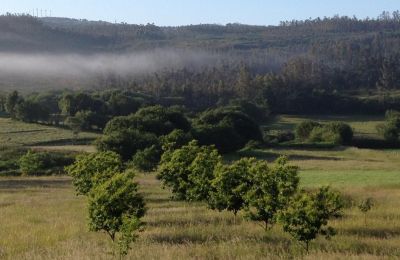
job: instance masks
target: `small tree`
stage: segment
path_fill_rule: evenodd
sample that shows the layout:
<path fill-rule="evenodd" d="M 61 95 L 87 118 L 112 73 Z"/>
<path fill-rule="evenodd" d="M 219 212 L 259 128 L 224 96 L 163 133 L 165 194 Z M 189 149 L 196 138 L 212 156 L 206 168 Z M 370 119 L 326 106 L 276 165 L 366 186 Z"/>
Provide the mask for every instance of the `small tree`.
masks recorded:
<path fill-rule="evenodd" d="M 212 188 L 211 183 L 214 178 L 214 170 L 218 164 L 222 163 L 222 158 L 217 150 L 214 146 L 203 146 L 197 154 L 195 158 L 189 167 L 190 174 L 188 179 L 192 185 L 188 188 L 188 199 L 194 201 L 206 201 L 209 199 Z"/>
<path fill-rule="evenodd" d="M 173 151 L 171 150 L 166 151 L 162 156 L 160 165 L 157 177 L 162 181 L 164 186 L 169 187 L 172 191 L 174 198 L 180 200 L 184 200 L 188 199 L 188 190 L 191 185 L 189 179 L 190 171 L 189 167 L 195 159 L 197 155 L 200 151 L 197 141 L 193 141 L 179 149 Z"/>
<path fill-rule="evenodd" d="M 87 195 L 92 188 L 93 188 L 95 184 L 99 184 L 104 182 L 111 178 L 115 173 L 122 172 L 123 168 L 123 164 L 119 155 L 113 152 L 101 152 L 97 153 L 82 155 L 78 156 L 74 164 L 65 168 L 69 175 L 73 177 L 73 184 L 76 190 L 79 195 Z"/>
<path fill-rule="evenodd" d="M 314 193 L 310 193 L 302 192 L 295 197 L 287 208 L 283 210 L 280 216 L 284 231 L 289 233 L 293 237 L 300 242 L 304 243 L 306 251 L 309 252 L 309 243 L 316 238 L 319 234 L 329 238 L 337 233 L 332 227 L 328 226 L 328 222 L 331 218 L 340 217 L 342 213 L 343 203 L 339 194 L 335 192 L 330 191 L 329 187 L 325 187 Z"/>
<path fill-rule="evenodd" d="M 132 181 L 133 174 L 120 173 L 118 174 L 108 174 L 114 176 L 109 180 L 94 187 L 89 194 L 89 227 L 91 231 L 103 231 L 107 233 L 113 242 L 118 242 L 120 254 L 126 254 L 130 248 L 130 244 L 136 239 L 138 231 L 141 225 L 140 218 L 144 216 L 145 212 L 145 206 L 143 198 L 138 192 L 138 184 Z"/>
<path fill-rule="evenodd" d="M 367 225 L 367 213 L 371 210 L 374 205 L 373 199 L 371 198 L 367 198 L 364 200 L 362 200 L 358 206 L 359 210 L 364 214 L 364 224 Z"/>
<path fill-rule="evenodd" d="M 156 169 L 160 160 L 161 156 L 161 149 L 155 145 L 153 145 L 150 147 L 139 151 L 133 156 L 132 161 L 133 166 L 137 169 L 146 172 L 150 172 Z"/>
<path fill-rule="evenodd" d="M 229 165 L 224 165 L 220 163 L 215 170 L 215 179 L 211 182 L 213 190 L 208 201 L 210 208 L 221 211 L 225 210 L 232 211 L 236 217 L 239 211 L 244 208 L 245 204 L 244 195 L 248 192 L 251 187 L 251 180 L 249 172 L 250 167 L 255 163 L 256 159 L 254 158 L 244 158 Z"/>
<path fill-rule="evenodd" d="M 287 157 L 280 157 L 271 168 L 266 161 L 254 161 L 249 170 L 252 182 L 251 187 L 245 196 L 246 203 L 247 207 L 245 208 L 247 215 L 251 220 L 264 222 L 264 226 L 266 230 L 275 222 L 277 213 L 287 205 L 290 199 L 297 190 L 299 181 L 298 173 L 298 168 L 287 164 Z"/>
<path fill-rule="evenodd" d="M 207 200 L 211 189 L 211 181 L 214 177 L 214 169 L 218 163 L 222 161 L 221 157 L 215 147 L 211 146 L 198 146 L 197 141 L 193 141 L 186 145 L 174 151 L 168 150 L 163 154 L 159 170 L 158 178 L 162 180 L 165 186 L 170 187 L 176 199 L 196 201 Z"/>
<path fill-rule="evenodd" d="M 79 134 L 82 130 L 85 122 L 82 121 L 82 118 L 78 117 L 70 116 L 68 117 L 67 117 L 64 123 L 67 126 L 72 130 L 74 142 L 75 141 L 78 139 Z"/>

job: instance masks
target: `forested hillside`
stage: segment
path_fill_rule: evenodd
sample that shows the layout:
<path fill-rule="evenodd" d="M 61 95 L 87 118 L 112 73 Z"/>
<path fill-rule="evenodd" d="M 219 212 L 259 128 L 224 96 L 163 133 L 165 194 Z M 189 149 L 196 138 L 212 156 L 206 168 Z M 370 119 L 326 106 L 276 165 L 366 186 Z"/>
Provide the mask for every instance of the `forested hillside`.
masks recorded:
<path fill-rule="evenodd" d="M 36 18 L 29 16 L 4 15 L 0 17 L 0 47 L 2 66 L 7 69 L 1 73 L 1 89 L 25 89 L 29 90 L 63 88 L 93 88 L 100 89 L 121 88 L 149 94 L 158 98 L 173 98 L 183 104 L 202 109 L 233 98 L 240 98 L 260 102 L 268 101 L 272 111 L 280 113 L 329 112 L 341 113 L 358 112 L 374 112 L 381 113 L 387 109 L 398 109 L 400 82 L 400 12 L 385 13 L 374 19 L 359 19 L 352 17 L 317 18 L 312 20 L 283 22 L 278 26 L 252 26 L 239 24 L 215 25 L 196 25 L 173 27 L 161 27 L 151 24 L 143 25 L 117 24 L 60 18 Z"/>

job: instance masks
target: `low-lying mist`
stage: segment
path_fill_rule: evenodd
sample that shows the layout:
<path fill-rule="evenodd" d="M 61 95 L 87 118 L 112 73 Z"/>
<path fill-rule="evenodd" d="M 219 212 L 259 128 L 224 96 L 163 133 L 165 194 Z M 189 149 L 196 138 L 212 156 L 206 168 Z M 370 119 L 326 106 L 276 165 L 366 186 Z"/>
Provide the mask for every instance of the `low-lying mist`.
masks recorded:
<path fill-rule="evenodd" d="M 96 75 L 110 73 L 122 75 L 132 75 L 152 73 L 162 70 L 186 67 L 199 67 L 214 63 L 218 58 L 214 55 L 205 52 L 197 51 L 156 50 L 145 52 L 136 52 L 121 54 L 96 54 L 92 55 L 64 54 L 54 54 L 32 53 L 28 54 L 14 53 L 0 53 L 0 76 L 8 76 L 28 78 L 40 78 L 44 77 L 49 78 L 76 77 L 92 77 Z"/>

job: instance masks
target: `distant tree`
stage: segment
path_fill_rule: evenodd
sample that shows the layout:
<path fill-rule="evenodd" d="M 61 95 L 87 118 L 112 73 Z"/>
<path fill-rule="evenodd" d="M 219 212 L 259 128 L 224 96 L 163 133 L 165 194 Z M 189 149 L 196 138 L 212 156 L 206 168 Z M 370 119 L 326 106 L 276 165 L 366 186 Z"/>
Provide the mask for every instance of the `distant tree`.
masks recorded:
<path fill-rule="evenodd" d="M 364 200 L 362 200 L 358 206 L 359 210 L 364 214 L 364 224 L 367 225 L 367 213 L 373 208 L 374 204 L 374 202 L 372 198 L 367 198 Z"/>
<path fill-rule="evenodd" d="M 328 225 L 328 221 L 333 218 L 339 217 L 342 215 L 341 211 L 343 207 L 343 203 L 339 194 L 331 191 L 328 187 L 324 187 L 313 193 L 300 192 L 291 202 L 288 207 L 284 209 L 280 215 L 280 221 L 282 222 L 284 231 L 289 233 L 294 238 L 300 242 L 304 243 L 306 251 L 308 252 L 310 242 L 315 239 L 319 234 L 329 238 L 336 233 L 334 229 Z"/>
<path fill-rule="evenodd" d="M 215 145 L 220 152 L 225 153 L 236 151 L 244 146 L 249 140 L 262 140 L 262 137 L 259 125 L 248 115 L 237 109 L 237 107 L 220 107 L 216 109 L 211 109 L 203 112 L 193 126 L 193 131 L 192 129 L 193 137 L 203 145 Z"/>
<path fill-rule="evenodd" d="M 116 131 L 111 133 L 103 135 L 97 142 L 97 146 L 98 150 L 103 151 L 112 151 L 118 153 L 126 161 L 130 160 L 137 152 L 145 149 L 150 147 L 154 145 L 159 147 L 159 140 L 156 135 L 148 132 L 142 132 L 138 130 L 134 129 L 126 129 L 128 130 Z"/>
<path fill-rule="evenodd" d="M 81 117 L 70 116 L 65 119 L 64 124 L 69 127 L 72 131 L 74 140 L 76 141 L 78 139 L 79 133 L 83 130 L 85 122 L 83 120 L 82 122 L 82 117 Z"/>
<path fill-rule="evenodd" d="M 5 94 L 1 93 L 0 94 L 0 112 L 6 112 L 6 102 L 7 98 Z"/>
<path fill-rule="evenodd" d="M 9 113 L 12 118 L 15 118 L 16 116 L 16 107 L 18 104 L 22 99 L 19 95 L 18 91 L 14 91 L 7 95 L 5 106 L 6 112 Z"/>
<path fill-rule="evenodd" d="M 121 93 L 113 93 L 107 103 L 108 104 L 108 108 L 110 109 L 113 116 L 126 116 L 131 114 L 137 112 L 142 105 L 142 103 L 139 99 L 128 96 Z"/>
<path fill-rule="evenodd" d="M 161 143 L 164 151 L 165 150 L 173 150 L 178 149 L 185 145 L 187 145 L 190 141 L 194 140 L 190 132 L 187 133 L 182 130 L 178 129 L 177 129 L 166 135 L 161 137 Z"/>
<path fill-rule="evenodd" d="M 94 186 L 100 184 L 104 182 L 110 178 L 116 173 L 122 172 L 123 168 L 123 164 L 119 155 L 115 153 L 111 152 L 100 152 L 96 153 L 78 156 L 74 164 L 65 168 L 67 172 L 73 179 L 73 184 L 76 190 L 79 195 L 87 195 Z"/>
<path fill-rule="evenodd" d="M 126 255 L 130 247 L 131 242 L 135 241 L 138 232 L 141 226 L 140 218 L 144 216 L 145 212 L 145 204 L 142 195 L 138 193 L 138 184 L 132 181 L 134 175 L 123 173 L 110 172 L 105 175 L 113 176 L 104 182 L 95 186 L 88 194 L 89 200 L 89 226 L 91 231 L 103 231 L 107 233 L 113 242 L 117 242 L 121 255 Z"/>
<path fill-rule="evenodd" d="M 247 215 L 251 220 L 264 222 L 264 226 L 266 230 L 276 221 L 278 212 L 284 209 L 288 204 L 290 200 L 297 190 L 299 182 L 298 171 L 297 167 L 288 165 L 286 157 L 281 157 L 271 166 L 265 161 L 254 161 L 249 169 L 249 173 L 252 183 L 251 187 L 244 197 L 246 202 L 246 207 L 245 208 Z"/>
<path fill-rule="evenodd" d="M 309 120 L 306 120 L 297 125 L 295 131 L 296 138 L 303 141 L 309 139 L 311 133 L 313 129 L 317 127 L 321 127 L 321 124 L 317 122 Z"/>
<path fill-rule="evenodd" d="M 152 145 L 152 146 L 136 152 L 132 159 L 132 163 L 135 168 L 142 171 L 146 172 L 150 172 L 156 169 L 161 158 L 161 148 L 155 145 Z"/>
<path fill-rule="evenodd" d="M 38 103 L 33 102 L 29 100 L 25 100 L 27 101 L 22 101 L 18 103 L 15 107 L 15 118 L 22 121 L 29 122 L 36 122 L 41 121 L 46 122 L 49 118 L 49 113 L 46 108 L 42 106 Z"/>
<path fill-rule="evenodd" d="M 400 131 L 400 112 L 392 110 L 386 112 L 385 120 L 384 124 L 378 126 L 378 132 L 380 132 L 387 141 L 392 142 L 397 142 L 399 141 Z"/>

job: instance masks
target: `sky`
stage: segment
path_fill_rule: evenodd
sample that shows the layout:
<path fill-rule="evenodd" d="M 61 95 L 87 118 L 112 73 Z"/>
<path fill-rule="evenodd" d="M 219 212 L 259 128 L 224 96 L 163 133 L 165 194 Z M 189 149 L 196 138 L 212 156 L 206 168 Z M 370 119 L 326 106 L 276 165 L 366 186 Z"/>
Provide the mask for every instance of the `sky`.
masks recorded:
<path fill-rule="evenodd" d="M 338 15 L 356 16 L 360 18 L 370 17 L 375 18 L 383 11 L 394 11 L 400 9 L 400 0 L 1 0 L 0 13 L 32 13 L 32 9 L 39 9 L 39 15 L 41 10 L 44 17 L 46 9 L 48 16 L 52 10 L 52 16 L 94 20 L 100 20 L 112 22 L 124 22 L 136 24 L 154 23 L 161 26 L 170 26 L 209 23 L 223 24 L 230 23 L 238 23 L 258 25 L 277 25 L 280 21 L 296 19 L 300 20 L 310 18 Z"/>

